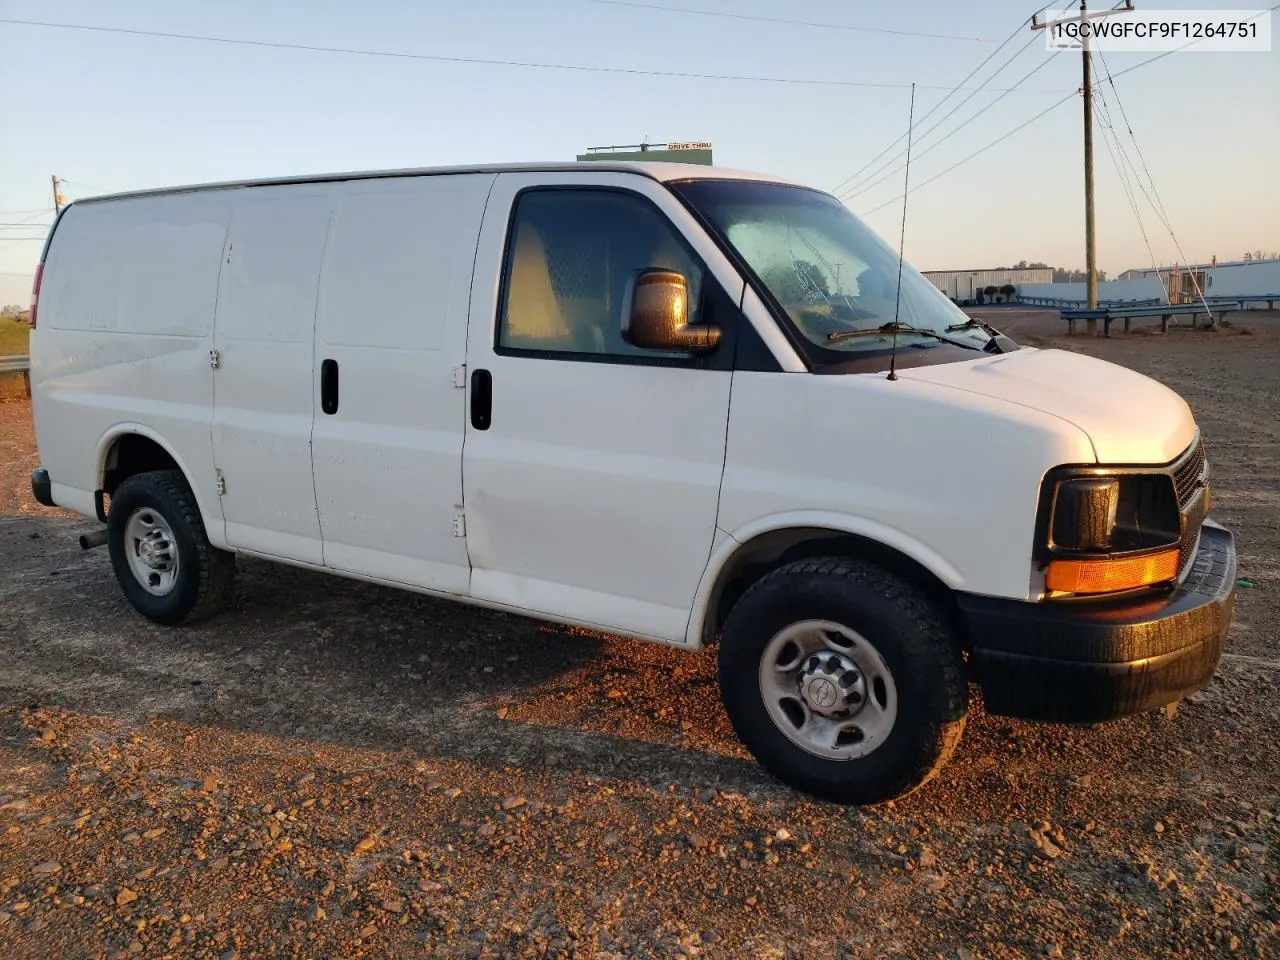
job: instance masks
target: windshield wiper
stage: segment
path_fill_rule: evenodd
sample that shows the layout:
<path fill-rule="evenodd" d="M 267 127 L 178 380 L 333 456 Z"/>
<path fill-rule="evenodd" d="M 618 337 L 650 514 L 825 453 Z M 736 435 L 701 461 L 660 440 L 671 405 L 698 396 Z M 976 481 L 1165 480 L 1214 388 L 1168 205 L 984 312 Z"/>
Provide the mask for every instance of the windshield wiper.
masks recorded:
<path fill-rule="evenodd" d="M 976 317 L 971 317 L 965 323 L 952 325 L 946 328 L 947 332 L 978 328 L 982 330 L 991 338 L 982 349 L 986 352 L 1005 353 L 1018 348 L 1012 340 L 986 321 Z"/>
<path fill-rule="evenodd" d="M 828 341 L 838 341 L 881 333 L 891 333 L 895 331 L 903 333 L 912 333 L 930 337 L 946 343 L 966 349 L 981 350 L 978 346 L 962 342 L 942 335 L 934 331 L 915 327 L 904 323 L 891 321 L 876 328 L 868 328 L 835 332 L 827 335 Z"/>
<path fill-rule="evenodd" d="M 976 317 L 969 317 L 965 323 L 951 325 L 945 328 L 946 332 L 951 332 L 979 328 L 992 337 L 1002 336 L 1004 335 L 986 321 Z"/>

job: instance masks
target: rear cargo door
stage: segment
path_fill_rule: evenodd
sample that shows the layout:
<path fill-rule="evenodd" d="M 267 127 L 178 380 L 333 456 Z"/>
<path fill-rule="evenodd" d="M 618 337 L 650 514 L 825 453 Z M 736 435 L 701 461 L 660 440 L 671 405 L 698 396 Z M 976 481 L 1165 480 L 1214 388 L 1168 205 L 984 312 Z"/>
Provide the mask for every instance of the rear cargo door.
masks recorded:
<path fill-rule="evenodd" d="M 248 188 L 237 196 L 221 264 L 212 361 L 215 365 L 212 442 L 215 465 L 221 485 L 227 544 L 276 557 L 318 564 L 323 562 L 320 522 L 317 513 L 310 440 L 316 403 L 313 387 L 313 344 L 318 283 L 329 223 L 334 208 L 334 187 L 321 184 Z"/>

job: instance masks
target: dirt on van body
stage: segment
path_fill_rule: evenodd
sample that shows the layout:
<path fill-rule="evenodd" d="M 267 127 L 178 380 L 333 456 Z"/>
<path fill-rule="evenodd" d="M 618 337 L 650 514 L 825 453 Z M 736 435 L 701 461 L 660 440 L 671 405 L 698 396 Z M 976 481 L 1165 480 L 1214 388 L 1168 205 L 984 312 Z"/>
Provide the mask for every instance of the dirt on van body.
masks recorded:
<path fill-rule="evenodd" d="M 1280 315 L 1250 314 L 1223 331 L 1065 339 L 1055 313 L 996 308 L 973 311 L 1026 342 L 1081 350 L 1155 375 L 1188 397 L 1205 432 L 1217 494 L 1215 516 L 1238 533 L 1242 587 L 1230 643 L 1217 678 L 1170 718 L 1162 712 L 1092 728 L 1037 726 L 985 716 L 975 693 L 964 743 L 938 780 L 898 804 L 859 810 L 813 801 L 773 782 L 739 747 L 718 704 L 713 657 L 574 631 L 260 562 L 242 561 L 233 607 L 209 622 L 180 631 L 153 627 L 129 610 L 113 580 L 105 550 L 81 552 L 74 537 L 95 524 L 35 506 L 26 484 L 35 459 L 27 401 L 0 404 L 0 951 L 6 958 L 549 957 L 1263 957 L 1280 953 L 1280 761 L 1280 650 Z"/>

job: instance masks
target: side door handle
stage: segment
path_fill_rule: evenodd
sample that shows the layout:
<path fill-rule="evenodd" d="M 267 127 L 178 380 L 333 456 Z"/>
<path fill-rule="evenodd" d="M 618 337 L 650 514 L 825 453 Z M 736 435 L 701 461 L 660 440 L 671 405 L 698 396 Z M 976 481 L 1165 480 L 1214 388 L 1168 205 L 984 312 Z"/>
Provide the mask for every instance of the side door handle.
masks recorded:
<path fill-rule="evenodd" d="M 321 372 L 321 406 L 324 413 L 330 415 L 334 414 L 338 411 L 339 394 L 338 363 L 332 359 L 326 359 L 322 361 Z"/>
<path fill-rule="evenodd" d="M 491 421 L 492 393 L 492 377 L 490 371 L 483 369 L 476 369 L 471 374 L 470 409 L 471 425 L 478 430 L 485 430 L 489 428 Z"/>

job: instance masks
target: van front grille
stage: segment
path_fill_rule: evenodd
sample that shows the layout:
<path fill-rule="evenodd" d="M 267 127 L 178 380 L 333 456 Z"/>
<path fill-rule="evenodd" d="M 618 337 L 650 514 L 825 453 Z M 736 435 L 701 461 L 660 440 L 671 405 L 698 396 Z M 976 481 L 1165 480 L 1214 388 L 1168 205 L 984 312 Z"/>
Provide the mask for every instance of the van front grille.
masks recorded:
<path fill-rule="evenodd" d="M 1188 570 L 1193 560 L 1205 514 L 1204 492 L 1206 473 L 1206 462 L 1203 441 L 1200 437 L 1173 468 L 1173 476 L 1182 524 L 1182 536 L 1179 546 L 1178 570 L 1180 575 Z"/>
<path fill-rule="evenodd" d="M 1180 544 L 1179 550 L 1178 567 L 1177 567 L 1179 575 L 1186 571 L 1193 559 L 1199 536 L 1199 524 L 1194 530 L 1188 529 Z"/>
<path fill-rule="evenodd" d="M 1202 439 L 1197 439 L 1195 445 L 1184 455 L 1184 459 L 1174 468 L 1174 480 L 1179 506 L 1184 509 L 1191 502 L 1200 486 L 1205 467 L 1205 453 Z"/>

